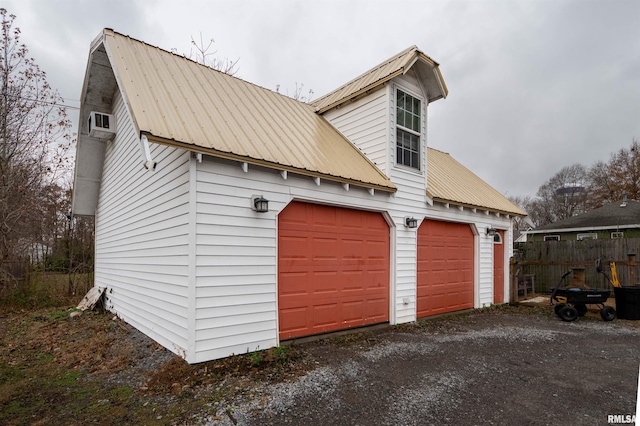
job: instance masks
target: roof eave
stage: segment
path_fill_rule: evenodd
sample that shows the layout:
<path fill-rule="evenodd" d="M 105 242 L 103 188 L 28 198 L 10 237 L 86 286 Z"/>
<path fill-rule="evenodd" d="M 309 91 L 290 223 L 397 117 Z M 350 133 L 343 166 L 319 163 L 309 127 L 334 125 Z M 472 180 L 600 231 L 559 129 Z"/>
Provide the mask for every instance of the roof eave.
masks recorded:
<path fill-rule="evenodd" d="M 529 234 L 537 234 L 560 233 L 574 232 L 593 231 L 601 231 L 621 229 L 631 229 L 640 228 L 640 224 L 631 224 L 629 225 L 609 225 L 590 227 L 585 227 L 567 228 L 545 229 L 539 230 L 539 229 L 527 231 L 524 231 Z"/>
<path fill-rule="evenodd" d="M 364 95 L 365 95 L 376 90 L 381 86 L 385 84 L 392 79 L 404 73 L 404 69 L 400 69 L 395 72 L 378 81 L 374 82 L 371 84 L 354 93 L 347 98 L 340 99 L 324 107 L 320 108 L 316 108 L 316 113 L 320 114 L 320 115 L 327 111 L 357 99 Z"/>
<path fill-rule="evenodd" d="M 434 202 L 436 202 L 455 205 L 470 209 L 474 209 L 486 211 L 507 215 L 519 217 L 525 217 L 528 215 L 517 212 L 494 208 L 486 206 L 476 205 L 453 200 L 444 199 L 436 196 L 431 196 L 428 192 L 426 196 Z"/>
<path fill-rule="evenodd" d="M 90 44 L 90 46 L 80 98 L 81 102 L 80 108 L 78 113 L 80 122 L 78 125 L 78 134 L 76 146 L 73 185 L 72 192 L 71 213 L 72 216 L 93 216 L 95 213 L 95 204 L 97 204 L 97 194 L 99 190 L 99 184 L 101 180 L 101 174 L 102 168 L 97 169 L 92 176 L 87 176 L 83 174 L 79 174 L 79 165 L 86 161 L 91 161 L 93 158 L 84 158 L 89 156 L 94 155 L 96 151 L 95 146 L 90 146 L 85 150 L 85 144 L 94 145 L 88 135 L 83 134 L 84 118 L 91 111 L 86 111 L 87 107 L 84 102 L 86 98 L 88 89 L 92 66 L 94 59 L 93 54 L 104 44 L 105 32 L 107 30 L 102 30 Z"/>
<path fill-rule="evenodd" d="M 320 114 L 357 99 L 360 97 L 376 90 L 396 77 L 405 74 L 419 61 L 432 69 L 439 91 L 428 98 L 428 102 L 431 103 L 448 96 L 448 90 L 441 73 L 438 63 L 421 51 L 416 51 L 415 55 L 410 56 L 404 64 L 397 70 L 391 73 L 346 97 L 337 100 L 321 108 L 316 107 L 316 112 Z M 328 97 L 334 91 L 322 97 Z"/>
<path fill-rule="evenodd" d="M 142 131 L 141 134 L 146 135 L 149 141 L 161 144 L 180 148 L 195 152 L 229 160 L 237 161 L 278 170 L 283 170 L 301 175 L 333 181 L 385 192 L 390 193 L 396 193 L 397 187 L 388 179 L 388 185 L 384 185 L 352 179 L 344 177 L 331 175 L 317 171 L 305 169 L 250 157 L 203 147 L 165 138 L 155 136 L 147 132 Z"/>

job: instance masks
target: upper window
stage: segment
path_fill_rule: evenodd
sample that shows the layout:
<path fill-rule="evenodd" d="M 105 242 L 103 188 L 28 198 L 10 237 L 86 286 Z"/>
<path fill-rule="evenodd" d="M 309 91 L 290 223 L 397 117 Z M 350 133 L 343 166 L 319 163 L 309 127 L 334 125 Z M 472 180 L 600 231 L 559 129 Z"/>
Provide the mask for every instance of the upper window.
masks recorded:
<path fill-rule="evenodd" d="M 545 236 L 544 237 L 544 241 L 558 241 L 560 240 L 560 236 L 558 235 L 547 235 Z"/>
<path fill-rule="evenodd" d="M 414 168 L 420 170 L 420 146 L 421 124 L 421 101 L 418 99 L 400 90 L 397 90 L 396 109 L 396 122 L 397 126 L 396 137 L 396 163 Z"/>
<path fill-rule="evenodd" d="M 624 232 L 611 232 L 611 237 L 612 239 L 619 238 L 624 238 Z"/>

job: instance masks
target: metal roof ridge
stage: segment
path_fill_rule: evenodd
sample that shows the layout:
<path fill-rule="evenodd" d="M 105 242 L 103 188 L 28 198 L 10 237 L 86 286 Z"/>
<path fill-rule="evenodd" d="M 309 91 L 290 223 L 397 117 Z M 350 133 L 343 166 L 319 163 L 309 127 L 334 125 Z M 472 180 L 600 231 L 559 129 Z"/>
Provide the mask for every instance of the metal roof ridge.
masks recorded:
<path fill-rule="evenodd" d="M 422 53 L 416 45 L 413 45 L 407 48 L 391 57 L 377 64 L 366 71 L 335 89 L 315 99 L 308 104 L 315 106 L 320 100 L 324 99 L 341 90 L 369 74 L 373 71 L 380 68 L 385 65 L 390 63 L 396 60 L 414 50 L 418 53 Z M 377 81 L 369 85 L 369 86 L 374 85 Z"/>
<path fill-rule="evenodd" d="M 224 76 L 225 75 L 253 86 L 273 93 L 296 102 L 300 104 L 305 105 L 311 108 L 314 108 L 312 104 L 295 99 L 277 91 L 268 88 L 255 83 L 225 72 L 219 70 L 201 63 L 188 57 L 183 54 L 182 55 L 163 48 L 124 34 L 109 28 L 104 28 L 103 33 L 104 35 L 108 30 L 115 35 L 120 36 L 152 48 L 157 49 L 172 55 L 178 58 L 186 60 L 200 66 L 216 72 Z"/>

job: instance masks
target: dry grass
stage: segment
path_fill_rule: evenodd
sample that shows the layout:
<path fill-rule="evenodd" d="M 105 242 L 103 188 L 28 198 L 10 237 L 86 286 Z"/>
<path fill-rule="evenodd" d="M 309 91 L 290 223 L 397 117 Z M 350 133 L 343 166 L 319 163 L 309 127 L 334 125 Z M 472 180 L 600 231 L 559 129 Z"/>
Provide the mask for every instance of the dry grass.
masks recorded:
<path fill-rule="evenodd" d="M 5 310 L 14 310 L 35 309 L 49 307 L 66 307 L 75 306 L 81 298 L 93 285 L 93 274 L 79 274 L 71 275 L 60 273 L 33 271 L 25 280 L 0 283 L 0 306 Z"/>
<path fill-rule="evenodd" d="M 42 421 L 46 424 L 194 424 L 193 415 L 203 418 L 218 415 L 215 402 L 242 396 L 247 388 L 259 381 L 276 382 L 296 377 L 308 368 L 301 352 L 291 347 L 277 348 L 194 365 L 189 365 L 108 312 L 86 312 L 76 317 L 70 317 L 71 309 L 46 308 L 30 311 L 4 312 L 0 316 L 0 425 L 37 424 Z"/>

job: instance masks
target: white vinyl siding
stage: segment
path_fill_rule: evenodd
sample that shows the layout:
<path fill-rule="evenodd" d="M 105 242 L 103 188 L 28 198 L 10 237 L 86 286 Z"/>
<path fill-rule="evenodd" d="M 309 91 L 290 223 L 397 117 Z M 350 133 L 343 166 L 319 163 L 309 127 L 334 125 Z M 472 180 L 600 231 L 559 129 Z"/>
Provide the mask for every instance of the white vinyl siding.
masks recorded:
<path fill-rule="evenodd" d="M 367 146 L 389 173 L 398 190 L 394 195 L 377 191 L 372 195 L 364 188 L 322 180 L 318 186 L 312 178 L 289 173 L 286 179 L 276 170 L 251 165 L 245 173 L 239 163 L 205 156 L 200 164 L 183 150 L 151 144 L 152 155 L 159 165 L 155 172 L 143 169 L 138 137 L 118 95 L 114 107 L 118 131 L 115 141 L 108 142 L 96 222 L 96 285 L 107 287 L 107 307 L 163 345 L 194 363 L 271 347 L 278 344 L 277 216 L 292 199 L 382 212 L 390 225 L 390 322 L 394 324 L 416 321 L 416 264 L 417 230 L 404 227 L 404 216 L 474 224 L 476 249 L 475 306 L 479 307 L 492 302 L 493 274 L 492 241 L 483 234 L 486 227 L 509 229 L 508 218 L 437 204 L 431 207 L 426 204 L 426 104 L 422 107 L 421 170 L 392 166 L 394 126 L 391 121 L 393 84 L 340 109 L 334 118 L 347 133 Z M 251 196 L 261 195 L 269 200 L 269 213 L 257 213 L 251 209 Z M 351 114 L 371 114 L 368 124 L 360 126 L 363 118 L 353 121 Z M 411 82 L 410 75 L 400 80 L 405 88 Z"/>
<path fill-rule="evenodd" d="M 250 166 L 248 173 L 243 172 L 238 163 L 206 157 L 198 166 L 197 179 L 198 198 L 197 209 L 197 304 L 196 327 L 197 331 L 196 360 L 200 361 L 269 347 L 277 344 L 277 216 L 292 199 L 387 212 L 398 228 L 391 227 L 392 246 L 397 232 L 400 247 L 396 255 L 401 275 L 390 277 L 392 292 L 389 299 L 398 302 L 391 310 L 391 323 L 415 321 L 415 229 L 410 230 L 401 225 L 407 212 L 417 217 L 424 215 L 424 207 L 420 210 L 395 209 L 392 196 L 377 192 L 372 196 L 366 189 L 352 186 L 348 191 L 339 183 L 322 180 L 319 187 L 311 178 L 290 173 L 285 181 L 278 171 Z M 251 209 L 250 200 L 252 195 L 262 195 L 269 200 L 269 213 L 257 213 Z M 402 297 L 410 297 L 410 305 L 402 304 Z M 394 292 L 394 283 L 404 283 Z M 390 269 L 395 269 L 393 256 Z M 414 270 L 406 276 L 406 269 Z"/>
<path fill-rule="evenodd" d="M 107 307 L 143 332 L 181 356 L 187 348 L 187 294 L 188 236 L 187 232 L 188 194 L 188 153 L 178 149 L 151 144 L 151 153 L 158 165 L 156 172 L 143 169 L 139 141 L 120 94 L 115 96 L 113 113 L 116 117 L 117 134 L 114 140 L 107 142 L 101 187 L 96 218 L 96 243 L 95 286 L 106 287 Z"/>
<path fill-rule="evenodd" d="M 387 114 L 387 105 L 386 90 L 380 89 L 372 94 L 340 108 L 327 111 L 323 116 L 338 130 L 353 143 L 382 171 L 388 175 L 388 163 L 387 146 L 388 142 L 386 130 Z"/>
<path fill-rule="evenodd" d="M 237 163 L 224 162 L 214 167 L 206 160 L 197 168 L 196 179 L 197 200 L 196 207 L 196 350 L 195 357 L 196 361 L 218 358 L 274 346 L 277 342 L 277 316 L 275 279 L 277 258 L 276 251 L 276 222 L 272 213 L 257 213 L 251 209 L 251 197 L 274 188 L 252 179 L 255 173 L 247 173 L 245 179 L 236 179 L 231 186 L 227 184 L 228 178 L 219 174 L 218 169 L 236 169 L 237 173 L 244 174 Z M 270 210 L 274 205 L 274 200 L 265 195 L 270 201 Z"/>

